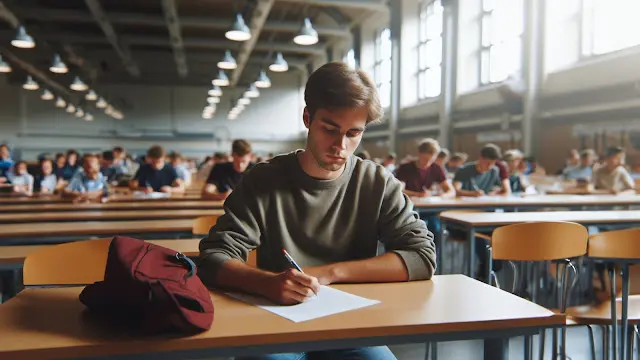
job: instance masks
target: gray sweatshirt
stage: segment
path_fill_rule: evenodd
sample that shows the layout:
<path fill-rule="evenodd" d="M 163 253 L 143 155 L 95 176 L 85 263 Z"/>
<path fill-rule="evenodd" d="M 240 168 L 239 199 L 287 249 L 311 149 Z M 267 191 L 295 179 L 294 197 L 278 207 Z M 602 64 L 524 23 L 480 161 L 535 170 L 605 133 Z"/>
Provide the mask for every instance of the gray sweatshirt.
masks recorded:
<path fill-rule="evenodd" d="M 200 243 L 201 261 L 199 274 L 205 281 L 213 277 L 218 267 L 225 261 L 231 259 L 246 261 L 250 251 L 257 249 L 257 267 L 268 271 L 281 272 L 290 267 L 281 251 L 285 248 L 301 267 L 315 266 L 345 261 L 371 258 L 377 256 L 377 241 L 383 242 L 387 251 L 393 251 L 401 257 L 407 267 L 410 280 L 428 279 L 433 275 L 436 264 L 436 252 L 432 234 L 413 209 L 413 204 L 402 191 L 401 183 L 380 165 L 352 156 L 347 159 L 345 171 L 335 180 L 320 180 L 312 178 L 303 171 L 295 152 L 256 165 L 246 172 L 240 184 L 225 201 L 224 207 L 225 213 Z"/>

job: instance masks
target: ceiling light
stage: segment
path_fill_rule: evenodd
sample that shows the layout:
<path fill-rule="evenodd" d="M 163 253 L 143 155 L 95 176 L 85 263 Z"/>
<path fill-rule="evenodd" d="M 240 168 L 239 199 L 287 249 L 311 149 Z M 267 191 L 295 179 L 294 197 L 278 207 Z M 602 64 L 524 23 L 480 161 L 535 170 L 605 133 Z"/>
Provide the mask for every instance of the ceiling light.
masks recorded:
<path fill-rule="evenodd" d="M 243 111 L 245 109 L 245 105 L 238 103 L 235 107 L 235 109 L 240 110 L 238 111 Z"/>
<path fill-rule="evenodd" d="M 276 58 L 273 64 L 269 65 L 269 69 L 274 72 L 286 72 L 288 69 L 288 64 L 284 58 L 281 52 L 277 52 Z"/>
<path fill-rule="evenodd" d="M 47 89 L 45 89 L 41 95 L 41 99 L 44 100 L 52 100 L 54 99 L 54 95 Z"/>
<path fill-rule="evenodd" d="M 63 98 L 59 97 L 58 97 L 55 103 L 55 106 L 58 108 L 65 108 L 67 104 L 66 105 L 66 101 Z"/>
<path fill-rule="evenodd" d="M 254 83 L 250 84 L 248 89 L 245 92 L 243 96 L 247 98 L 256 98 L 260 96 L 260 95 L 259 91 L 255 85 Z"/>
<path fill-rule="evenodd" d="M 112 114 L 112 115 L 115 119 L 122 120 L 124 117 L 122 113 L 123 112 L 117 111 L 119 110 L 114 110 Z"/>
<path fill-rule="evenodd" d="M 23 48 L 33 48 L 35 47 L 35 43 L 32 37 L 27 33 L 25 28 L 22 26 L 20 26 L 17 33 L 15 38 L 11 41 L 11 43 L 14 47 Z"/>
<path fill-rule="evenodd" d="M 86 91 L 88 88 L 87 84 L 86 84 L 77 76 L 76 76 L 73 81 L 73 82 L 70 86 L 71 89 L 75 91 Z"/>
<path fill-rule="evenodd" d="M 216 110 L 216 106 L 214 105 L 208 105 L 204 107 L 203 112 L 203 113 L 205 112 L 210 113 L 214 113 Z"/>
<path fill-rule="evenodd" d="M 217 63 L 217 66 L 221 69 L 229 70 L 233 70 L 237 68 L 237 64 L 230 51 L 228 50 L 227 49 L 223 58 L 220 62 Z"/>
<path fill-rule="evenodd" d="M 249 27 L 245 23 L 242 15 L 238 13 L 234 22 L 231 28 L 225 33 L 225 37 L 230 40 L 237 41 L 246 41 L 251 39 L 251 33 Z"/>
<path fill-rule="evenodd" d="M 212 89 L 208 90 L 208 95 L 216 97 L 218 97 L 222 96 L 223 93 L 220 87 L 216 85 Z"/>
<path fill-rule="evenodd" d="M 238 104 L 245 105 L 249 105 L 251 102 L 252 101 L 248 98 L 243 97 L 243 98 L 238 99 Z"/>
<path fill-rule="evenodd" d="M 229 85 L 229 80 L 227 76 L 223 70 L 219 70 L 218 77 L 212 81 L 212 84 L 218 86 L 224 87 Z"/>
<path fill-rule="evenodd" d="M 28 90 L 38 90 L 39 88 L 39 86 L 37 82 L 33 80 L 34 79 L 30 76 L 27 76 L 27 80 L 26 81 L 23 85 L 23 89 Z"/>
<path fill-rule="evenodd" d="M 12 71 L 12 69 L 10 65 L 5 61 L 3 60 L 1 54 L 0 57 L 0 73 L 8 73 Z"/>
<path fill-rule="evenodd" d="M 105 98 L 99 97 L 97 102 L 96 103 L 96 107 L 99 108 L 106 108 L 108 107 L 108 103 L 103 99 Z"/>
<path fill-rule="evenodd" d="M 105 110 L 105 114 L 107 115 L 111 115 L 113 114 L 115 109 L 114 109 L 112 105 L 108 105 Z"/>
<path fill-rule="evenodd" d="M 79 107 L 75 113 L 75 116 L 79 118 L 85 117 L 83 116 L 85 115 L 84 111 L 80 108 Z"/>
<path fill-rule="evenodd" d="M 318 43 L 318 33 L 313 27 L 309 18 L 305 18 L 302 26 L 298 34 L 294 37 L 293 41 L 299 45 L 312 45 Z"/>
<path fill-rule="evenodd" d="M 213 116 L 213 114 L 211 113 L 203 113 L 202 116 L 203 119 L 211 119 Z"/>
<path fill-rule="evenodd" d="M 259 88 L 267 88 L 271 87 L 271 82 L 265 72 L 261 70 L 259 75 L 256 81 L 255 82 L 255 86 Z"/>
<path fill-rule="evenodd" d="M 208 97 L 207 100 L 208 103 L 211 104 L 216 104 L 220 102 L 220 98 L 216 97 Z"/>
<path fill-rule="evenodd" d="M 89 101 L 93 101 L 97 100 L 98 97 L 95 91 L 93 90 L 89 90 L 89 92 L 85 95 L 85 99 Z"/>
<path fill-rule="evenodd" d="M 49 69 L 51 72 L 59 74 L 67 73 L 68 72 L 68 68 L 64 62 L 63 62 L 58 54 L 55 54 L 54 57 L 52 64 Z"/>
<path fill-rule="evenodd" d="M 94 119 L 93 115 L 89 113 L 86 113 L 84 117 L 84 120 L 89 121 L 93 121 Z"/>
<path fill-rule="evenodd" d="M 76 107 L 72 104 L 68 104 L 66 110 L 67 113 L 75 113 L 76 111 Z"/>
<path fill-rule="evenodd" d="M 232 114 L 237 115 L 241 113 L 243 111 L 237 107 L 232 108 L 229 112 L 229 114 Z"/>
<path fill-rule="evenodd" d="M 234 114 L 230 113 L 227 118 L 229 119 L 227 120 L 233 120 L 237 119 L 238 115 L 236 114 Z"/>

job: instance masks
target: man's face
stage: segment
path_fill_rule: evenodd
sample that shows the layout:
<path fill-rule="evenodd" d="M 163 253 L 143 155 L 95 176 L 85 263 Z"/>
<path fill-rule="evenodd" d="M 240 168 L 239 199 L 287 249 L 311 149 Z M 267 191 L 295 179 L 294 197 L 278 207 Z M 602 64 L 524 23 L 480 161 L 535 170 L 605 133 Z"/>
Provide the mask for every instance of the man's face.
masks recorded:
<path fill-rule="evenodd" d="M 588 167 L 592 166 L 593 162 L 591 156 L 585 156 L 580 158 L 580 163 L 582 167 Z"/>
<path fill-rule="evenodd" d="M 508 169 L 512 172 L 519 171 L 521 168 L 522 159 L 518 158 L 517 158 L 507 162 L 506 161 Z"/>
<path fill-rule="evenodd" d="M 49 161 L 44 161 L 41 166 L 41 170 L 43 174 L 44 175 L 46 176 L 51 174 L 53 170 L 52 163 Z"/>
<path fill-rule="evenodd" d="M 496 162 L 496 160 L 487 159 L 482 157 L 480 157 L 477 162 L 477 170 L 482 173 L 486 172 L 494 166 Z"/>
<path fill-rule="evenodd" d="M 427 166 L 429 166 L 435 162 L 436 158 L 437 158 L 435 154 L 433 154 L 424 152 L 422 153 L 418 153 L 418 160 L 420 164 Z"/>
<path fill-rule="evenodd" d="M 70 164 L 75 165 L 77 161 L 77 155 L 73 153 L 70 153 L 67 158 L 67 162 Z"/>
<path fill-rule="evenodd" d="M 307 147 L 317 162 L 318 166 L 328 171 L 338 171 L 343 167 L 348 157 L 351 156 L 360 143 L 367 120 L 368 112 L 365 107 L 351 109 L 342 109 L 330 111 L 326 109 L 317 109 L 312 120 L 308 111 L 305 108 L 304 117 L 305 126 L 309 129 L 307 141 Z"/>
<path fill-rule="evenodd" d="M 0 149 L 0 158 L 9 158 L 9 151 L 8 147 L 4 146 L 1 146 Z"/>
<path fill-rule="evenodd" d="M 92 157 L 84 160 L 83 167 L 84 172 L 91 178 L 96 178 L 100 170 L 99 161 L 96 157 Z"/>
<path fill-rule="evenodd" d="M 462 166 L 463 165 L 463 161 L 461 160 L 452 160 L 450 161 L 449 162 L 449 166 L 452 168 L 458 168 Z"/>
<path fill-rule="evenodd" d="M 240 172 L 244 172 L 247 168 L 253 157 L 251 153 L 243 155 L 239 155 L 234 153 L 232 153 L 232 161 L 234 165 L 235 168 Z"/>
<path fill-rule="evenodd" d="M 64 166 L 66 162 L 66 158 L 64 157 L 59 157 L 56 161 L 57 166 L 60 168 L 64 167 Z"/>
<path fill-rule="evenodd" d="M 165 163 L 165 157 L 161 157 L 159 158 L 148 158 L 148 162 L 151 164 L 154 169 L 160 170 L 164 167 Z"/>
<path fill-rule="evenodd" d="M 606 159 L 605 163 L 610 167 L 617 167 L 624 164 L 625 153 L 621 153 L 610 157 Z"/>
<path fill-rule="evenodd" d="M 18 175 L 22 175 L 27 173 L 27 167 L 25 163 L 20 163 L 16 165 L 16 174 Z"/>

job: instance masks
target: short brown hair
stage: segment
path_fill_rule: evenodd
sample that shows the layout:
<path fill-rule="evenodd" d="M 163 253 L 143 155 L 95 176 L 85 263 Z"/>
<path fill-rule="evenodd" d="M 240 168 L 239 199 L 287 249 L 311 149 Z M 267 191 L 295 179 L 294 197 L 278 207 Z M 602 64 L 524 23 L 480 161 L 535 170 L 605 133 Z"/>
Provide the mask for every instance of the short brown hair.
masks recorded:
<path fill-rule="evenodd" d="M 450 155 L 450 153 L 448 149 L 444 148 L 442 148 L 439 153 L 437 157 L 439 159 L 447 159 Z"/>
<path fill-rule="evenodd" d="M 502 157 L 500 148 L 497 145 L 489 143 L 491 144 L 487 144 L 481 149 L 480 153 L 480 157 L 490 160 L 498 160 Z"/>
<path fill-rule="evenodd" d="M 176 152 L 171 152 L 168 156 L 169 161 L 172 162 L 176 160 L 180 160 L 180 161 L 184 160 L 183 156 L 180 153 Z"/>
<path fill-rule="evenodd" d="M 594 150 L 590 149 L 585 149 L 580 152 L 580 158 L 582 159 L 591 158 L 595 158 L 596 156 L 596 154 Z"/>
<path fill-rule="evenodd" d="M 420 141 L 420 142 L 418 146 L 418 152 L 421 153 L 425 153 L 435 155 L 439 153 L 441 149 L 437 140 L 431 138 L 427 138 Z"/>
<path fill-rule="evenodd" d="M 165 156 L 165 152 L 163 148 L 162 147 L 158 145 L 154 145 L 148 149 L 146 156 L 151 159 L 159 159 L 164 157 Z"/>
<path fill-rule="evenodd" d="M 242 139 L 238 139 L 233 141 L 232 146 L 232 153 L 239 156 L 244 156 L 251 153 L 252 152 L 252 148 L 251 144 L 247 141 Z"/>
<path fill-rule="evenodd" d="M 463 163 L 467 161 L 468 157 L 468 154 L 460 152 L 456 152 L 451 156 L 450 161 L 462 161 Z"/>
<path fill-rule="evenodd" d="M 367 107 L 368 111 L 367 124 L 379 121 L 383 115 L 383 110 L 377 92 L 376 86 L 366 73 L 360 70 L 351 68 L 347 64 L 340 62 L 331 62 L 322 66 L 311 74 L 307 81 L 305 88 L 305 101 L 309 114 L 311 120 L 318 109 L 322 108 L 331 110 L 338 109 Z"/>
<path fill-rule="evenodd" d="M 624 153 L 624 149 L 622 147 L 618 146 L 611 146 L 613 147 L 608 147 L 605 152 L 605 157 L 608 158 L 615 156 L 619 154 Z"/>

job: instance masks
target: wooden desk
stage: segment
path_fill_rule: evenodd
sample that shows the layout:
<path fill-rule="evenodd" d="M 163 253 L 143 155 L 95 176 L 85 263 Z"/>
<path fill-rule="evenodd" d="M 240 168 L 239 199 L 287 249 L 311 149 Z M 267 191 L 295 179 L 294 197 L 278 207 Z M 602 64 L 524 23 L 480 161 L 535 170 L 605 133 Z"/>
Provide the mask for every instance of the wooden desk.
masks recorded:
<path fill-rule="evenodd" d="M 560 221 L 574 222 L 586 225 L 593 225 L 597 226 L 610 225 L 616 225 L 622 227 L 631 227 L 640 225 L 640 210 L 620 210 L 618 211 L 565 211 L 543 212 L 479 213 L 449 213 L 440 215 L 443 230 L 448 226 L 459 228 L 463 230 L 467 233 L 470 249 L 469 265 L 468 274 L 472 277 L 475 270 L 475 256 L 474 251 L 475 239 L 473 233 L 491 231 L 498 227 L 513 224 L 529 222 L 537 222 Z M 446 239 L 441 236 L 441 242 L 440 249 L 444 248 Z M 442 257 L 438 266 L 442 266 Z"/>
<path fill-rule="evenodd" d="M 210 215 L 221 215 L 225 212 L 221 209 L 158 209 L 141 211 L 135 210 L 113 211 L 79 211 L 57 212 L 27 213 L 0 213 L 0 224 L 21 223 L 58 222 L 85 221 L 144 220 L 175 219 L 194 219 L 201 216 Z"/>
<path fill-rule="evenodd" d="M 63 197 L 59 195 L 41 195 L 37 194 L 31 197 L 23 196 L 10 196 L 0 197 L 0 205 L 23 204 L 48 204 L 71 203 L 72 199 Z M 170 199 L 143 199 L 136 197 L 131 194 L 116 194 L 109 197 L 109 202 L 139 202 L 143 201 L 147 202 L 166 201 L 189 201 L 200 200 L 201 198 L 200 193 L 196 194 L 171 194 Z"/>
<path fill-rule="evenodd" d="M 0 242 L 5 245 L 28 244 L 57 241 L 61 238 L 65 241 L 71 240 L 75 237 L 87 237 L 99 235 L 122 235 L 153 234 L 162 234 L 167 237 L 170 233 L 179 234 L 191 234 L 193 219 L 179 219 L 176 220 L 119 221 L 102 222 L 98 221 L 84 222 L 42 223 L 20 224 L 3 224 L 0 233 Z"/>
<path fill-rule="evenodd" d="M 131 202 L 95 203 L 88 203 L 76 204 L 68 203 L 50 204 L 28 204 L 0 205 L 0 213 L 46 212 L 84 211 L 98 211 L 133 210 L 138 211 L 147 210 L 162 209 L 166 210 L 173 209 L 218 209 L 222 207 L 224 203 L 223 201 L 141 201 L 139 202 Z"/>
<path fill-rule="evenodd" d="M 475 339 L 493 339 L 485 341 L 485 359 L 504 359 L 508 341 L 501 338 L 535 334 L 543 327 L 556 327 L 564 325 L 565 318 L 526 300 L 461 275 L 435 276 L 432 281 L 384 284 L 340 285 L 335 287 L 357 295 L 379 300 L 380 304 L 357 310 L 300 323 L 295 323 L 266 311 L 217 293 L 212 293 L 215 310 L 215 319 L 212 329 L 196 336 L 169 339 L 165 337 L 143 338 L 111 332 L 92 323 L 83 314 L 84 306 L 77 300 L 81 288 L 31 289 L 23 291 L 0 307 L 0 359 L 41 360 L 68 357 L 101 357 L 125 355 L 139 359 L 157 359 L 162 355 L 178 358 L 199 358 L 316 350 L 394 344 Z"/>

